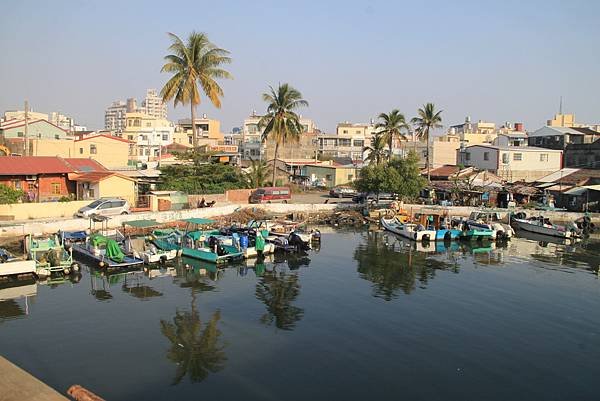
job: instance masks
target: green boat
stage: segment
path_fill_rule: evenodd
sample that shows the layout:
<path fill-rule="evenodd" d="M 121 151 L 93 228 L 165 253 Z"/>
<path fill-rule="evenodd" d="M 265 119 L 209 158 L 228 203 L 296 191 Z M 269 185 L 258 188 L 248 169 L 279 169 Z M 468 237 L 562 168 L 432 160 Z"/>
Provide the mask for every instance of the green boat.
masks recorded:
<path fill-rule="evenodd" d="M 244 259 L 244 254 L 233 245 L 224 244 L 217 240 L 216 236 L 220 235 L 219 230 L 205 229 L 201 227 L 215 222 L 213 220 L 200 218 L 189 218 L 181 221 L 186 223 L 186 228 L 184 232 L 178 230 L 168 231 L 162 230 L 153 232 L 154 239 L 152 241 L 156 246 L 164 250 L 180 249 L 183 256 L 212 263 L 220 264 Z"/>
<path fill-rule="evenodd" d="M 59 272 L 67 275 L 79 271 L 80 267 L 73 259 L 72 251 L 68 251 L 62 246 L 57 234 L 46 238 L 36 238 L 31 235 L 27 235 L 24 242 L 25 246 L 25 251 L 29 259 L 35 261 L 36 265 L 36 272 L 39 276 L 46 277 L 55 272 Z"/>
<path fill-rule="evenodd" d="M 466 240 L 471 240 L 475 239 L 476 240 L 491 239 L 493 235 L 494 231 L 490 229 L 472 228 L 470 229 L 461 231 L 459 238 Z"/>

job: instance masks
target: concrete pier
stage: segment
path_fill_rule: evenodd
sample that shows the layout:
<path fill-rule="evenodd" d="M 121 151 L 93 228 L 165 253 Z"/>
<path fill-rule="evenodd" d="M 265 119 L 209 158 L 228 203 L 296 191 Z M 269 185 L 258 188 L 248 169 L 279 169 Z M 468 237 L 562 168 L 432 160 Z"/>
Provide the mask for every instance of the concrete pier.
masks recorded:
<path fill-rule="evenodd" d="M 53 389 L 12 363 L 0 356 L 0 401 L 23 401 L 27 400 L 46 401 L 68 401 L 70 400 Z"/>

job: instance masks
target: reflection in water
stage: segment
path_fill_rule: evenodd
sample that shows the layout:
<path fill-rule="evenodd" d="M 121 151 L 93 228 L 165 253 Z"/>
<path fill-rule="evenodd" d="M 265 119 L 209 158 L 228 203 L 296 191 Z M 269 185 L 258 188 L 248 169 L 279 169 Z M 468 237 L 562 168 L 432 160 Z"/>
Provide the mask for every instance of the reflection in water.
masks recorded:
<path fill-rule="evenodd" d="M 28 315 L 29 311 L 29 304 L 31 301 L 28 297 L 34 297 L 37 293 L 37 286 L 34 279 L 29 280 L 23 280 L 7 282 L 0 284 L 0 324 L 4 321 L 22 317 Z"/>
<path fill-rule="evenodd" d="M 360 277 L 373 283 L 373 296 L 382 298 L 389 301 L 397 297 L 399 289 L 406 294 L 410 294 L 417 286 L 417 281 L 421 287 L 425 287 L 429 281 L 435 277 L 436 270 L 444 270 L 452 268 L 454 272 L 458 272 L 458 265 L 433 258 L 427 258 L 426 253 L 415 250 L 416 243 L 411 243 L 400 240 L 395 236 L 389 236 L 382 232 L 369 232 L 365 234 L 366 240 L 355 249 L 354 258 L 358 263 L 358 270 Z M 430 250 L 436 251 L 435 243 Z"/>
<path fill-rule="evenodd" d="M 187 375 L 192 382 L 199 382 L 205 379 L 210 373 L 214 373 L 223 369 L 227 359 L 224 350 L 225 346 L 220 341 L 221 333 L 217 326 L 221 316 L 218 310 L 214 312 L 209 322 L 203 327 L 200 317 L 194 306 L 194 298 L 191 311 L 177 311 L 172 323 L 165 320 L 160 320 L 161 333 L 172 343 L 166 357 L 178 366 L 171 384 L 178 384 Z"/>
<path fill-rule="evenodd" d="M 304 310 L 291 304 L 296 300 L 300 292 L 299 278 L 297 274 L 283 271 L 279 272 L 274 267 L 272 271 L 265 270 L 256 285 L 255 297 L 266 305 L 267 312 L 261 317 L 260 321 L 266 325 L 271 325 L 274 323 L 278 329 L 287 330 L 293 330 L 296 324 L 304 315 Z"/>
<path fill-rule="evenodd" d="M 291 270 L 296 270 L 302 267 L 308 267 L 310 264 L 310 259 L 307 252 L 303 251 L 298 252 L 284 253 L 276 253 L 274 256 L 274 264 L 282 264 L 287 262 L 288 268 Z"/>

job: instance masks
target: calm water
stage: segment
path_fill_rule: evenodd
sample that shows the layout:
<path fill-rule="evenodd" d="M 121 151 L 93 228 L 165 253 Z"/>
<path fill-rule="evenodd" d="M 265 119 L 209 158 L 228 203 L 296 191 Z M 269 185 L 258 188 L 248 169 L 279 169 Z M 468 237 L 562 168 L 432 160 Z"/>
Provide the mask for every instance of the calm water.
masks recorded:
<path fill-rule="evenodd" d="M 600 283 L 597 272 L 600 261 L 600 243 L 589 242 L 572 246 L 515 239 L 504 248 L 489 247 L 415 248 L 390 234 L 366 232 L 324 234 L 322 249 L 288 260 L 267 261 L 264 265 L 230 268 L 204 276 L 180 267 L 172 271 L 135 272 L 107 277 L 97 276 L 85 268 L 79 282 L 28 285 L 0 290 L 0 298 L 25 294 L 30 296 L 0 301 L 0 353 L 63 393 L 71 384 L 81 384 L 109 400 L 176 400 L 207 399 L 230 400 L 442 400 L 598 400 L 597 382 L 600 369 Z"/>

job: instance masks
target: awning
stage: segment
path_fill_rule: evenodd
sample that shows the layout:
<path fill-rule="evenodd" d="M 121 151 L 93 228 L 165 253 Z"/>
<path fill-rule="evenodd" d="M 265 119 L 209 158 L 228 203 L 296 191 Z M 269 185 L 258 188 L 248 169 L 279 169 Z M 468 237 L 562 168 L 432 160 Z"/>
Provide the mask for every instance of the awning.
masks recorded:
<path fill-rule="evenodd" d="M 189 219 L 185 219 L 179 220 L 188 223 L 201 225 L 205 225 L 215 223 L 215 221 L 210 219 L 200 218 L 187 218 Z"/>
<path fill-rule="evenodd" d="M 154 227 L 160 224 L 155 220 L 131 220 L 133 221 L 129 221 L 123 222 L 124 227 L 125 226 L 129 226 L 137 228 L 145 228 Z"/>

